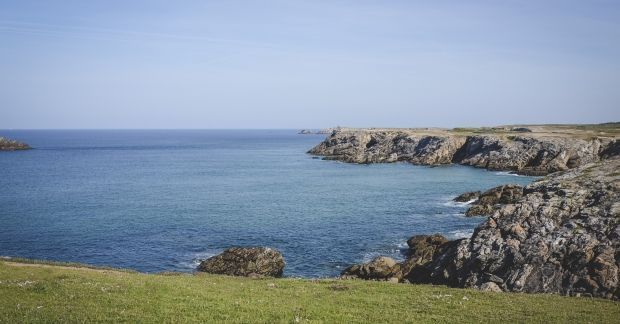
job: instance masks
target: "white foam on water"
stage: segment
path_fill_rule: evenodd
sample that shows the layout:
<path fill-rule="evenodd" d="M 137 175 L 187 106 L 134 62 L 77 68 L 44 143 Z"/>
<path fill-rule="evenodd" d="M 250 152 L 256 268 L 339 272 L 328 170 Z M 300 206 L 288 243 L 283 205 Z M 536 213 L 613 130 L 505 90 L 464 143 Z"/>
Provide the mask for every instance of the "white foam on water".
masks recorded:
<path fill-rule="evenodd" d="M 473 234 L 473 229 L 471 230 L 455 230 L 451 231 L 448 233 L 449 237 L 455 239 L 470 238 Z"/>
<path fill-rule="evenodd" d="M 202 252 L 199 252 L 191 254 L 188 258 L 191 261 L 185 261 L 180 263 L 180 264 L 182 268 L 193 269 L 197 268 L 200 263 L 205 260 L 218 254 L 218 253 L 211 251 L 206 251 Z"/>
<path fill-rule="evenodd" d="M 517 174 L 511 171 L 499 171 L 494 173 L 494 174 L 504 176 L 511 176 L 522 177 L 522 175 Z"/>
<path fill-rule="evenodd" d="M 398 241 L 393 243 L 392 247 L 384 249 L 377 251 L 366 252 L 363 256 L 361 263 L 366 263 L 371 261 L 375 258 L 381 256 L 386 256 L 392 258 L 397 261 L 403 261 L 404 259 L 401 251 L 408 249 L 408 245 L 406 241 Z"/>
<path fill-rule="evenodd" d="M 473 199 L 469 201 L 465 202 L 457 202 L 453 200 L 453 198 L 452 197 L 449 201 L 442 203 L 443 206 L 452 207 L 464 207 L 469 205 L 476 201 L 478 199 Z"/>

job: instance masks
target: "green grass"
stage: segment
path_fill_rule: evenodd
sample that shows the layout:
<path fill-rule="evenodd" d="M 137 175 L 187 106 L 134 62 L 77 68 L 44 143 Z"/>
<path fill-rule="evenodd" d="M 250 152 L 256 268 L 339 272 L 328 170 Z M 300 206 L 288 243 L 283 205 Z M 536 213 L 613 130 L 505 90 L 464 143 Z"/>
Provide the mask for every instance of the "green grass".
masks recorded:
<path fill-rule="evenodd" d="M 0 322 L 10 323 L 33 322 L 287 322 L 484 322 L 616 322 L 620 317 L 620 303 L 599 299 L 505 293 L 488 293 L 472 290 L 423 285 L 394 284 L 383 282 L 285 279 L 254 279 L 207 275 L 158 275 L 85 268 L 70 268 L 46 265 L 13 265 L 0 261 Z"/>

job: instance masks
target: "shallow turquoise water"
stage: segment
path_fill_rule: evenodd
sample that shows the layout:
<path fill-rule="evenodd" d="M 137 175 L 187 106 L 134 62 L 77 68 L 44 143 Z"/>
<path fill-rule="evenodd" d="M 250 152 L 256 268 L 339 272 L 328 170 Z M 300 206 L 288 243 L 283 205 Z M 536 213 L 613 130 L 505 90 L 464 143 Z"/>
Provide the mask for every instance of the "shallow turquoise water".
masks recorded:
<path fill-rule="evenodd" d="M 320 135 L 298 135 L 292 130 L 189 130 L 127 131 L 110 130 L 106 131 L 1 131 L 0 135 L 26 141 L 37 149 L 31 151 L 0 153 L 0 255 L 77 262 L 128 268 L 150 272 L 169 270 L 193 271 L 197 261 L 217 253 L 230 246 L 271 246 L 283 251 L 287 264 L 284 275 L 310 277 L 336 276 L 347 265 L 369 259 L 377 255 L 390 255 L 399 259 L 406 239 L 415 234 L 441 233 L 452 238 L 467 236 L 483 218 L 464 218 L 464 206 L 452 203 L 450 199 L 465 191 L 480 190 L 507 183 L 527 184 L 533 179 L 461 166 L 425 167 L 402 163 L 392 164 L 358 165 L 316 159 L 304 153 L 324 138 Z"/>

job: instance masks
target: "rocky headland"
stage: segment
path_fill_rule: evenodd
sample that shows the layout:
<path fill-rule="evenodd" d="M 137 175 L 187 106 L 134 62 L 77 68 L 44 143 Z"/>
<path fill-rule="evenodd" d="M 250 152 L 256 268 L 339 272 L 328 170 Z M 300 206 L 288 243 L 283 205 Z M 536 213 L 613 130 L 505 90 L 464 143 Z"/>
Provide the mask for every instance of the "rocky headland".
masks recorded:
<path fill-rule="evenodd" d="M 475 231 L 471 238 L 450 241 L 438 234 L 415 236 L 408 240 L 407 260 L 399 262 L 387 257 L 378 257 L 367 263 L 352 265 L 342 272 L 341 277 L 400 282 L 441 284 L 453 287 L 467 287 L 499 292 L 555 293 L 576 296 L 593 296 L 619 300 L 620 296 L 620 131 L 618 123 L 595 125 L 505 127 L 485 129 L 342 129 L 334 132 L 309 152 L 325 158 L 357 163 L 374 163 L 403 161 L 424 165 L 456 163 L 494 170 L 512 171 L 520 174 L 548 175 L 525 187 L 507 184 L 484 191 L 467 192 L 454 199 L 468 204 L 467 216 L 489 216 Z"/>
<path fill-rule="evenodd" d="M 417 129 L 361 129 L 341 128 L 333 130 L 325 140 L 308 152 L 329 159 L 355 163 L 379 163 L 403 161 L 421 165 L 437 165 L 454 163 L 495 170 L 509 171 L 526 175 L 544 175 L 573 168 L 612 156 L 620 148 L 620 124 L 616 123 L 595 125 L 513 126 L 486 128 L 473 128 L 437 129 L 433 128 Z"/>
<path fill-rule="evenodd" d="M 0 151 L 6 151 L 27 150 L 32 148 L 27 144 L 14 140 L 9 139 L 4 137 L 0 137 Z"/>

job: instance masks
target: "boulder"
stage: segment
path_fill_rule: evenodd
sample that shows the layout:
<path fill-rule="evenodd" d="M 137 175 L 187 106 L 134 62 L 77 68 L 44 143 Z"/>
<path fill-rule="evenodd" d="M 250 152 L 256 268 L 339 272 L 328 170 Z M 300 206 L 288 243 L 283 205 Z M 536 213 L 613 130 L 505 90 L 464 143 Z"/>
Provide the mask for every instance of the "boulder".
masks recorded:
<path fill-rule="evenodd" d="M 409 257 L 416 260 L 416 263 L 421 264 L 432 261 L 434 255 L 441 249 L 442 245 L 449 241 L 446 238 L 439 234 L 434 234 L 432 235 L 417 235 L 410 238 L 407 242 L 409 249 L 408 253 Z"/>
<path fill-rule="evenodd" d="M 197 270 L 200 271 L 215 274 L 221 274 L 235 276 L 258 277 L 281 277 L 285 266 L 285 262 L 281 253 L 275 249 L 264 247 L 235 247 L 227 249 L 222 253 L 201 262 Z"/>
<path fill-rule="evenodd" d="M 399 273 L 400 268 L 399 264 L 392 258 L 383 256 L 379 256 L 366 263 L 353 265 L 347 268 L 341 273 L 341 277 L 345 279 L 350 279 L 354 278 L 368 280 L 374 280 L 397 281 L 401 279 Z"/>

